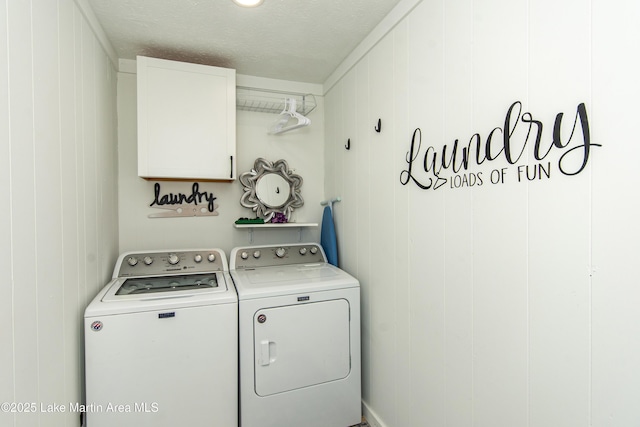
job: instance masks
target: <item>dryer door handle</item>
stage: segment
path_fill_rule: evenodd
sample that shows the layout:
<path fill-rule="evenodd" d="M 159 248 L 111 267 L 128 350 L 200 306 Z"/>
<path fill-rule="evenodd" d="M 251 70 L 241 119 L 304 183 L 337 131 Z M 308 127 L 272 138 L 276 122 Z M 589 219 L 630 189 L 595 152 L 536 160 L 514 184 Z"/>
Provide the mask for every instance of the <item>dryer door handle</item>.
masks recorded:
<path fill-rule="evenodd" d="M 272 341 L 266 340 L 260 340 L 260 358 L 258 362 L 262 366 L 267 366 L 275 362 L 276 358 L 276 343 Z"/>
<path fill-rule="evenodd" d="M 272 361 L 270 355 L 270 344 L 271 344 L 269 340 L 262 340 L 260 343 L 261 352 L 260 357 L 260 361 L 259 361 L 261 366 L 268 366 Z"/>

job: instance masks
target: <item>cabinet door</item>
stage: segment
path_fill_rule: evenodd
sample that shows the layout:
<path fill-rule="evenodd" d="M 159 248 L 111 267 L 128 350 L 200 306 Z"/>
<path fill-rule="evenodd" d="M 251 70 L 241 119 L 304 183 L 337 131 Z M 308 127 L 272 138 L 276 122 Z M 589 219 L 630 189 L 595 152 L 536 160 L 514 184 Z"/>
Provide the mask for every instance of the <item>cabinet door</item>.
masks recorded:
<path fill-rule="evenodd" d="M 235 180 L 235 139 L 236 135 L 235 104 L 235 70 L 138 56 L 137 60 L 138 126 L 138 175 L 145 178 L 160 178 L 222 180 Z"/>

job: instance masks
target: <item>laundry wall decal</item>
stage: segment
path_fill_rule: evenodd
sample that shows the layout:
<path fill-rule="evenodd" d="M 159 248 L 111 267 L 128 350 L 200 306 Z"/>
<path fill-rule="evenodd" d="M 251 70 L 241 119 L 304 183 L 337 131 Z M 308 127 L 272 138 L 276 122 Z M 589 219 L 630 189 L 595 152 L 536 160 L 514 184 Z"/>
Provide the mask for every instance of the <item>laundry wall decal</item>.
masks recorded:
<path fill-rule="evenodd" d="M 479 133 L 474 133 L 464 146 L 457 138 L 451 145 L 445 144 L 438 148 L 423 144 L 423 133 L 419 127 L 414 130 L 406 157 L 406 168 L 400 172 L 400 181 L 403 186 L 412 183 L 424 190 L 446 188 L 458 188 L 480 186 L 487 184 L 503 184 L 508 181 L 525 182 L 548 179 L 555 175 L 574 176 L 585 170 L 589 161 L 593 147 L 601 147 L 601 144 L 592 143 L 586 106 L 582 103 L 578 104 L 572 126 L 563 122 L 564 112 L 556 114 L 551 133 L 545 137 L 543 122 L 535 118 L 531 112 L 524 112 L 521 101 L 515 101 L 507 110 L 503 125 L 494 128 L 484 137 Z M 504 164 L 505 160 L 508 167 L 490 168 L 491 162 Z"/>
<path fill-rule="evenodd" d="M 165 212 L 147 215 L 150 218 L 176 217 L 193 216 L 218 216 L 217 210 L 218 206 L 216 202 L 217 198 L 212 192 L 204 191 L 200 191 L 200 186 L 196 181 L 191 188 L 191 193 L 183 193 L 179 192 L 162 194 L 160 183 L 154 183 L 154 199 L 148 206 L 167 210 Z"/>

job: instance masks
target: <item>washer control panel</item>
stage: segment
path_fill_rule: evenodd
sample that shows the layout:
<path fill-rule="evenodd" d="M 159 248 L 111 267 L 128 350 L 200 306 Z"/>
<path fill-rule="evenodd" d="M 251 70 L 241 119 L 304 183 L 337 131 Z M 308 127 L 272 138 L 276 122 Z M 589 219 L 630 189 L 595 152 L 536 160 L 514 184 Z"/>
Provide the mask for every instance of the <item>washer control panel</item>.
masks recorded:
<path fill-rule="evenodd" d="M 246 269 L 272 266 L 296 264 L 327 263 L 324 253 L 319 244 L 313 243 L 306 244 L 287 244 L 271 246 L 254 246 L 234 248 L 231 253 L 230 260 L 230 269 Z"/>
<path fill-rule="evenodd" d="M 204 250 L 189 250 L 146 252 L 128 252 L 121 255 L 116 264 L 113 277 L 156 276 L 165 275 L 202 273 L 218 271 L 225 271 L 226 258 L 223 252 L 219 249 L 206 249 Z"/>

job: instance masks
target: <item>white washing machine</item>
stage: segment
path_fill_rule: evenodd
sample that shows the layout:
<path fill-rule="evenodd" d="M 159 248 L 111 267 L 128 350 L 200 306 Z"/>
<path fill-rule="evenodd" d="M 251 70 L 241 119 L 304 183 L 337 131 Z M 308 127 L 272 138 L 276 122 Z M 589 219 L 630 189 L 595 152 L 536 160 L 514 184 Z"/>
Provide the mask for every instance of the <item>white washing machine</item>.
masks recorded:
<path fill-rule="evenodd" d="M 240 391 L 240 426 L 245 427 L 345 427 L 361 423 L 360 306 L 359 282 L 352 276 L 328 263 L 321 247 L 316 243 L 291 245 L 242 247 L 233 249 L 230 256 L 230 269 L 239 297 Z"/>
<path fill-rule="evenodd" d="M 237 295 L 228 272 L 228 265 L 224 252 L 218 249 L 199 250 L 131 252 L 120 255 L 115 267 L 112 281 L 102 289 L 85 310 L 86 427 L 151 427 L 206 426 L 234 427 L 238 425 Z"/>

